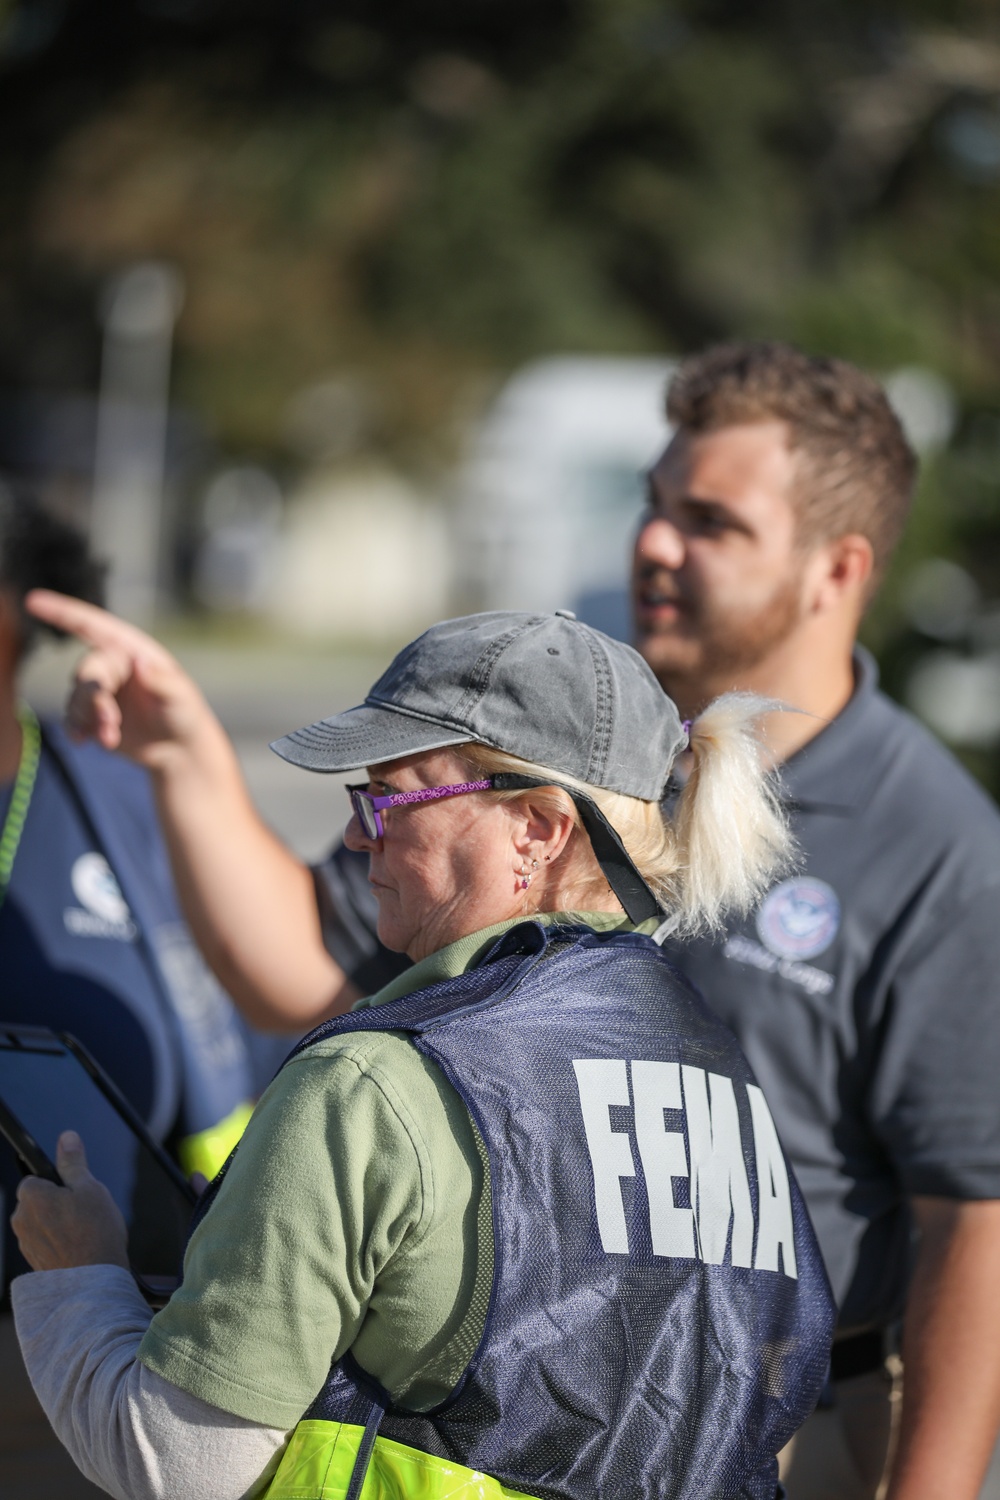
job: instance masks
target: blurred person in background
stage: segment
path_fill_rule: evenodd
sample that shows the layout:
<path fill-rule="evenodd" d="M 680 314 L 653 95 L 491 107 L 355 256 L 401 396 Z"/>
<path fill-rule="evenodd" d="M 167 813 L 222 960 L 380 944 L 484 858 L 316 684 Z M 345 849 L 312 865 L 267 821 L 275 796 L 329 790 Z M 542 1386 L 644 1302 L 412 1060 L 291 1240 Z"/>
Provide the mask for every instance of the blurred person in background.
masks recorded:
<path fill-rule="evenodd" d="M 23 493 L 0 487 L 0 1021 L 68 1031 L 84 1043 L 156 1135 L 170 1146 L 187 1170 L 214 1174 L 249 1114 L 250 1075 L 242 1024 L 199 956 L 181 916 L 145 775 L 93 745 L 73 746 L 58 723 L 41 722 L 19 695 L 19 673 L 42 627 L 22 610 L 25 592 L 42 585 L 93 601 L 100 599 L 102 569 L 89 555 L 84 537 Z M 7 1223 L 20 1175 L 12 1149 L 0 1140 L 0 1191 L 5 1199 L 3 1261 L 4 1310 L 0 1315 L 0 1494 L 10 1500 L 46 1493 L 66 1498 L 95 1494 L 58 1445 L 30 1389 L 14 1337 L 8 1298 L 10 1280 L 25 1267 Z"/>
<path fill-rule="evenodd" d="M 729 694 L 687 726 L 634 649 L 570 618 L 498 611 L 439 623 L 402 650 L 361 705 L 287 735 L 272 748 L 309 772 L 361 771 L 346 840 L 370 859 L 383 940 L 413 965 L 354 1014 L 319 1028 L 295 1051 L 264 1095 L 231 1159 L 198 1206 L 179 1290 L 154 1318 L 128 1275 L 121 1221 L 70 1137 L 58 1157 L 67 1187 L 33 1179 L 22 1184 L 13 1225 L 34 1271 L 12 1288 L 18 1335 L 43 1405 L 78 1463 L 120 1500 L 351 1500 L 514 1500 L 665 1500 L 775 1500 L 778 1451 L 808 1412 L 824 1382 L 835 1310 L 818 1247 L 765 1103 L 731 1035 L 651 938 L 667 911 L 679 938 L 717 925 L 722 911 L 750 906 L 788 859 L 787 823 L 761 764 L 754 729 L 763 701 Z M 661 800 L 677 756 L 689 751 L 695 765 L 670 819 Z"/>
<path fill-rule="evenodd" d="M 878 690 L 875 663 L 855 645 L 858 627 L 907 519 L 917 464 L 880 386 L 844 361 L 811 358 L 782 343 L 721 346 L 683 362 L 667 398 L 675 435 L 650 475 L 650 509 L 637 538 L 633 574 L 636 645 L 686 717 L 728 688 L 749 689 L 800 710 L 771 717 L 767 738 L 802 853 L 799 873 L 775 885 L 753 916 L 718 940 L 679 947 L 673 955 L 736 1032 L 764 1088 L 812 1214 L 842 1315 L 825 1396 L 782 1460 L 791 1499 L 975 1500 L 1000 1424 L 1000 929 L 1000 819 L 991 803 L 945 751 Z M 261 1024 L 309 1026 L 391 979 L 401 960 L 381 947 L 363 857 L 341 847 L 315 872 L 293 858 L 255 816 L 226 736 L 177 662 L 147 637 L 93 609 L 39 598 L 37 612 L 93 644 L 71 701 L 71 723 L 150 765 L 191 923 L 222 980 Z"/>

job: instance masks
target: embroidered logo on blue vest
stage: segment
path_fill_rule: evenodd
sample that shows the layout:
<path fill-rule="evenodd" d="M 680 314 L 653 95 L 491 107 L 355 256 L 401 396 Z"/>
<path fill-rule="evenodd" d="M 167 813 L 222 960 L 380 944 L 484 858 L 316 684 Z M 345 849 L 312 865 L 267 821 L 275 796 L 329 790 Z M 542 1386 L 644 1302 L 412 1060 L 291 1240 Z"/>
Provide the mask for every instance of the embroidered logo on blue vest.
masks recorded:
<path fill-rule="evenodd" d="M 840 927 L 840 902 L 836 893 L 826 882 L 810 877 L 799 877 L 782 882 L 769 893 L 757 914 L 756 927 L 761 941 L 771 953 L 785 958 L 810 959 L 824 952 L 832 943 Z"/>
<path fill-rule="evenodd" d="M 137 929 L 116 878 L 105 857 L 98 852 L 89 852 L 79 857 L 73 865 L 70 878 L 73 891 L 80 903 L 80 907 L 67 907 L 64 911 L 64 922 L 67 930 L 76 936 L 105 938 L 126 942 L 132 942 L 137 935 Z"/>

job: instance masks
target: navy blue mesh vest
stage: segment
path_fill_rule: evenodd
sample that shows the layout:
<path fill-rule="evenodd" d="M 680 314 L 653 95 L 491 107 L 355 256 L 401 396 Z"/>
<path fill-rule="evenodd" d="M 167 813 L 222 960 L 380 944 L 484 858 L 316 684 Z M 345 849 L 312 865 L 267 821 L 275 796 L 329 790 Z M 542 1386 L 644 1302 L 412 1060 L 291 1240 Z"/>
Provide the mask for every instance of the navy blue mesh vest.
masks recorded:
<path fill-rule="evenodd" d="M 488 1148 L 496 1264 L 483 1341 L 451 1397 L 428 1413 L 402 1409 L 347 1356 L 333 1365 L 327 1384 L 304 1419 L 366 1428 L 347 1496 L 358 1495 L 375 1442 L 382 1439 L 455 1461 L 539 1500 L 697 1500 L 727 1496 L 774 1500 L 777 1478 L 776 1454 L 813 1408 L 825 1377 L 835 1311 L 813 1232 L 760 1091 L 735 1041 L 651 940 L 639 935 L 542 926 L 528 922 L 508 932 L 473 970 L 383 1006 L 325 1023 L 295 1049 L 346 1031 L 402 1030 L 442 1070 L 463 1099 Z"/>

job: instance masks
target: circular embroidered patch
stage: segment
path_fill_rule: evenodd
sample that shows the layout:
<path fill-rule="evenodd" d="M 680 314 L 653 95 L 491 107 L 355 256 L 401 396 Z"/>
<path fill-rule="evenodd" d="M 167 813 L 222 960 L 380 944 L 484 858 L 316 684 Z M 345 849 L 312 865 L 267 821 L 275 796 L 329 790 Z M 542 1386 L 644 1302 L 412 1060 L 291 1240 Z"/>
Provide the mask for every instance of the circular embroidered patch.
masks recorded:
<path fill-rule="evenodd" d="M 840 903 L 836 892 L 823 881 L 808 877 L 799 877 L 783 881 L 769 893 L 760 907 L 756 920 L 757 932 L 763 944 L 776 956 L 799 959 L 810 959 L 824 952 L 834 940 L 840 925 Z"/>

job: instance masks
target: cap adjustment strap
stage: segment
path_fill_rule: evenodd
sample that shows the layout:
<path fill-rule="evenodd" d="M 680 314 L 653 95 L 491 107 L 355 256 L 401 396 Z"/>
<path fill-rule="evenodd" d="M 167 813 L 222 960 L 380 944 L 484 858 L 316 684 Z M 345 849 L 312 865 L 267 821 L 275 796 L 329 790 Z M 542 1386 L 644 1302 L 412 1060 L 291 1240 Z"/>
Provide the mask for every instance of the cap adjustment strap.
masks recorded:
<path fill-rule="evenodd" d="M 579 813 L 600 868 L 631 922 L 636 925 L 664 914 L 655 896 L 629 856 L 620 837 L 593 800 L 585 794 L 556 780 L 525 776 L 512 773 L 498 773 L 491 778 L 494 790 L 517 790 L 554 785 L 565 791 L 571 798 Z"/>

